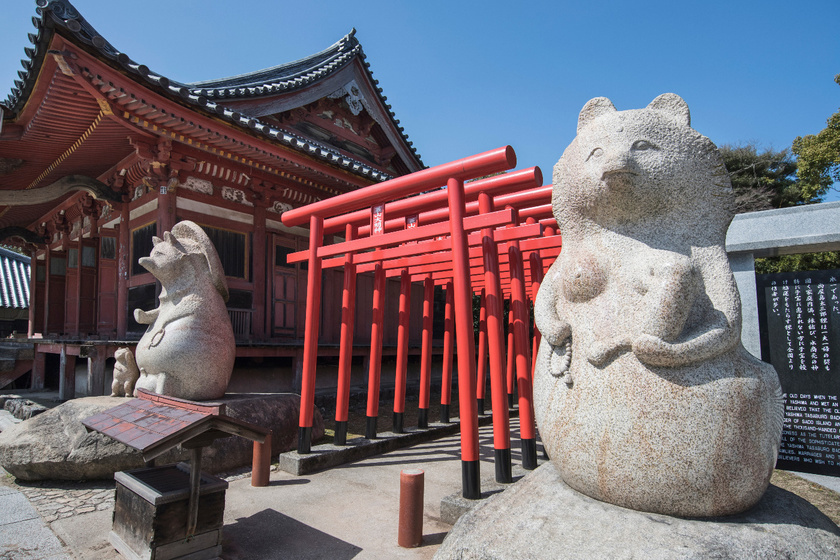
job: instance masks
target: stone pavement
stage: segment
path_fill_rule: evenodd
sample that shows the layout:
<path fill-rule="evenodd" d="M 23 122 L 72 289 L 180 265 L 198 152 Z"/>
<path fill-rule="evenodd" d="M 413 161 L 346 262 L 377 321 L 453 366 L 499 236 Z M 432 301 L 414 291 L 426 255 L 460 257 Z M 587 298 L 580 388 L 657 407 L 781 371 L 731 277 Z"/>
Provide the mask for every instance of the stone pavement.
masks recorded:
<path fill-rule="evenodd" d="M 75 515 L 90 513 L 94 511 L 111 511 L 114 503 L 114 481 L 87 481 L 81 482 L 59 481 L 43 481 L 35 483 L 18 483 L 17 488 L 29 501 L 33 505 L 44 521 L 48 523 Z"/>
<path fill-rule="evenodd" d="M 297 476 L 273 468 L 269 487 L 251 488 L 249 472 L 243 471 L 224 477 L 231 483 L 226 498 L 223 559 L 285 559 L 431 559 L 451 526 L 440 519 L 440 504 L 445 497 L 460 492 L 461 478 L 458 433 L 408 448 L 400 449 L 320 472 Z M 120 560 L 120 556 L 106 540 L 112 521 L 114 485 L 113 481 L 14 483 L 12 477 L 4 476 L 0 485 L 0 511 L 8 513 L 7 501 L 26 506 L 28 527 L 19 534 L 24 540 L 12 541 L 0 531 L 0 559 L 71 558 L 89 560 Z M 405 468 L 419 468 L 425 471 L 423 546 L 413 549 L 402 549 L 397 544 L 399 493 L 399 472 Z M 486 426 L 480 429 L 482 490 L 494 487 L 492 427 Z M 519 472 L 518 430 L 512 432 L 514 473 Z"/>
<path fill-rule="evenodd" d="M 0 558 L 12 560 L 69 560 L 74 558 L 66 549 L 45 523 L 42 518 L 24 494 L 7 485 L 0 485 Z"/>
<path fill-rule="evenodd" d="M 233 560 L 282 558 L 287 559 L 431 559 L 452 526 L 441 519 L 441 501 L 460 492 L 459 436 L 455 434 L 404 449 L 400 449 L 316 473 L 298 476 L 272 468 L 269 487 L 253 488 L 247 470 L 224 477 L 231 483 L 226 496 L 223 558 Z M 0 560 L 73 559 L 80 560 L 122 560 L 107 540 L 112 521 L 114 481 L 16 483 L 0 469 L 0 544 Z M 399 491 L 399 472 L 406 468 L 419 468 L 425 471 L 423 544 L 414 550 L 397 547 Z M 480 430 L 482 491 L 493 490 L 492 428 L 484 425 Z M 515 479 L 523 473 L 519 465 L 518 430 L 512 432 L 512 451 Z"/>

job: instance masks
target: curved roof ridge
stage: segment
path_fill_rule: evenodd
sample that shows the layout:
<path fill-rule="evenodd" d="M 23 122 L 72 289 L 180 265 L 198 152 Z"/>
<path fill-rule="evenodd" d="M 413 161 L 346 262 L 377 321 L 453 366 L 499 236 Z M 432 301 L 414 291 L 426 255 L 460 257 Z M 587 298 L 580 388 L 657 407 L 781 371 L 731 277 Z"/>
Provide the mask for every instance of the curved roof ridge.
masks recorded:
<path fill-rule="evenodd" d="M 307 78 L 314 74 L 329 70 L 335 70 L 339 65 L 343 66 L 350 58 L 347 54 L 354 54 L 361 51 L 360 45 L 355 36 L 356 31 L 354 27 L 350 32 L 328 48 L 322 51 L 298 60 L 255 71 L 218 79 L 200 81 L 184 84 L 193 90 L 202 90 L 202 94 L 207 90 L 234 90 L 241 88 L 270 87 L 299 78 Z"/>

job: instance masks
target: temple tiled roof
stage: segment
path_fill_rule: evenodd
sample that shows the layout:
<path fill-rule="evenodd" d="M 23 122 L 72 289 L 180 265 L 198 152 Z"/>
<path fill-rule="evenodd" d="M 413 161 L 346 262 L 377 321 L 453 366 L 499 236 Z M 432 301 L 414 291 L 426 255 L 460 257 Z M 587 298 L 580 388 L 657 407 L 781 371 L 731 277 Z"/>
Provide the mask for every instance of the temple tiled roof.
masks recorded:
<path fill-rule="evenodd" d="M 192 91 L 200 95 L 205 95 L 209 98 L 238 98 L 291 91 L 305 86 L 341 68 L 353 58 L 360 55 L 364 58 L 360 43 L 355 37 L 355 28 L 350 33 L 324 51 L 299 60 L 262 70 L 221 79 L 196 82 L 188 84 Z"/>
<path fill-rule="evenodd" d="M 373 77 L 359 41 L 355 37 L 355 29 L 328 49 L 300 60 L 258 71 L 228 78 L 191 83 L 182 83 L 152 71 L 147 66 L 137 63 L 124 53 L 119 51 L 98 33 L 68 0 L 36 0 L 40 17 L 31 18 L 37 31 L 28 35 L 33 47 L 24 48 L 26 58 L 20 60 L 24 70 L 18 72 L 19 77 L 6 101 L 2 104 L 12 116 L 22 109 L 32 91 L 56 28 L 69 31 L 75 40 L 149 88 L 213 114 L 233 124 L 281 143 L 293 149 L 376 181 L 389 180 L 392 176 L 314 139 L 302 136 L 288 130 L 275 127 L 257 118 L 226 107 L 222 101 L 294 91 L 326 77 L 342 68 L 354 59 L 359 58 L 394 126 L 415 158 L 418 168 L 424 167 L 419 155 L 401 127 L 376 80 Z"/>
<path fill-rule="evenodd" d="M 27 308 L 29 304 L 30 278 L 30 257 L 22 255 L 4 248 L 0 248 L 0 307 L 11 308 Z"/>

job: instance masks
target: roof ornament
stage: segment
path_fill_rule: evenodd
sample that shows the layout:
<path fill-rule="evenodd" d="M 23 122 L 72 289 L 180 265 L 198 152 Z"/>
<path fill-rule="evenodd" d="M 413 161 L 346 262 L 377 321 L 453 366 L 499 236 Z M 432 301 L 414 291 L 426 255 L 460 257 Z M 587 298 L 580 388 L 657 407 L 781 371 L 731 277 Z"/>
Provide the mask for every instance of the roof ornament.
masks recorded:
<path fill-rule="evenodd" d="M 326 97 L 333 99 L 344 97 L 353 115 L 358 116 L 364 108 L 372 117 L 374 112 L 370 110 L 366 101 L 362 95 L 361 90 L 355 80 L 352 80 Z"/>

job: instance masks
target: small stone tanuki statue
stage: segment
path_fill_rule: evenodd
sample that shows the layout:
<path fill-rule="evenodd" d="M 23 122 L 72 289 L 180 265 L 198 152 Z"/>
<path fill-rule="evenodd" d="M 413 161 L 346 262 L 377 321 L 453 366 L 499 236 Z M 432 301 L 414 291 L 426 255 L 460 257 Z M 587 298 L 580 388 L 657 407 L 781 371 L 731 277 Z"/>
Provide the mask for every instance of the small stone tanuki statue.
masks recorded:
<path fill-rule="evenodd" d="M 228 298 L 227 283 L 218 255 L 211 241 L 199 226 L 189 221 L 182 221 L 164 234 L 164 239 L 153 237 L 154 246 L 150 256 L 139 259 L 139 263 L 161 282 L 160 305 L 151 311 L 135 310 L 135 320 L 149 326 L 138 343 L 134 356 L 128 348 L 117 349 L 112 396 L 132 395 L 137 387 L 156 393 L 191 400 L 215 399 L 224 396 L 233 368 L 235 356 L 235 340 L 225 304 Z"/>
<path fill-rule="evenodd" d="M 725 234 L 732 217 L 732 190 L 724 164 L 714 144 L 690 127 L 689 107 L 678 95 L 664 93 L 644 109 L 618 112 L 607 98 L 591 99 L 580 112 L 577 135 L 553 170 L 553 210 L 563 237 L 563 251 L 547 274 L 535 302 L 536 323 L 543 336 L 534 377 L 535 412 L 542 440 L 553 463 L 567 485 L 593 498 L 632 509 L 681 516 L 720 516 L 744 511 L 755 504 L 767 488 L 778 450 L 783 419 L 780 384 L 773 368 L 749 355 L 740 342 L 741 319 L 740 300 L 724 247 Z"/>

